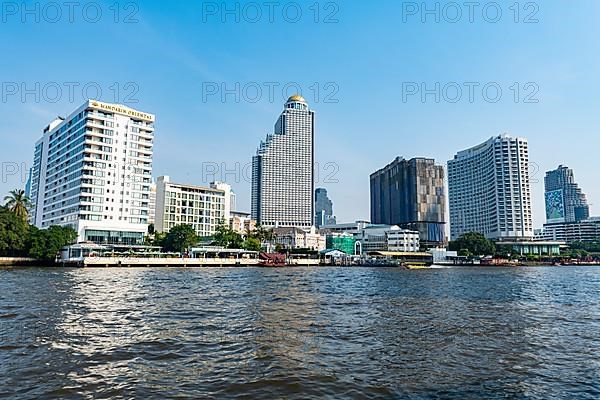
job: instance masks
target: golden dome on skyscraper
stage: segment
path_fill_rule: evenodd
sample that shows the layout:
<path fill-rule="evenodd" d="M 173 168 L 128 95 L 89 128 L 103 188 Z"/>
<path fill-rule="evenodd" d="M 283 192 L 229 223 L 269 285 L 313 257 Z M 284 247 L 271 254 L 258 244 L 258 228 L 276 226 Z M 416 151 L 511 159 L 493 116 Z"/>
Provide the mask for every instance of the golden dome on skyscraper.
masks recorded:
<path fill-rule="evenodd" d="M 297 94 L 292 96 L 286 101 L 289 102 L 298 102 L 307 103 L 305 99 L 301 96 Z"/>

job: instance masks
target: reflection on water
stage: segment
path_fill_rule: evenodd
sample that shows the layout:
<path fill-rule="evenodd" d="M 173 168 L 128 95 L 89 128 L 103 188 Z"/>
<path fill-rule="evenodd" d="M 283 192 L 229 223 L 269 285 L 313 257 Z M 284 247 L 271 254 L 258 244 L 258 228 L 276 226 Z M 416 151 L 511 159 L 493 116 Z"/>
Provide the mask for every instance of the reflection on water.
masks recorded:
<path fill-rule="evenodd" d="M 402 398 L 600 398 L 600 269 L 591 267 L 564 268 L 399 270 L 384 268 L 252 269 L 20 269 L 0 271 L 0 397 L 21 398 L 139 397 L 144 398 L 188 397 L 193 398 Z"/>

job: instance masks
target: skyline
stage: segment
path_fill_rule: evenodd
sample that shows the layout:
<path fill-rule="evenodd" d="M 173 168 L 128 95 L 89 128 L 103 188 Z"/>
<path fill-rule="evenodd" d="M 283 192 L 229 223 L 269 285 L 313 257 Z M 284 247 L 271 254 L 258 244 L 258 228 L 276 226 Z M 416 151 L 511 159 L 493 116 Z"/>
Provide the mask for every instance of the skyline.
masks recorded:
<path fill-rule="evenodd" d="M 515 24 L 508 16 L 498 23 L 423 23 L 411 17 L 403 24 L 401 5 L 389 4 L 397 13 L 339 2 L 338 23 L 315 23 L 308 17 L 296 24 L 281 20 L 272 23 L 225 22 L 208 15 L 204 24 L 200 7 L 185 8 L 181 3 L 159 7 L 154 3 L 140 4 L 134 24 L 114 23 L 108 16 L 109 3 L 105 3 L 107 19 L 96 24 L 76 20 L 81 35 L 68 35 L 69 24 L 22 23 L 11 17 L 1 26 L 15 39 L 2 45 L 5 54 L 12 54 L 11 63 L 0 66 L 4 78 L 2 102 L 3 135 L 6 145 L 0 151 L 6 170 L 11 163 L 32 165 L 33 145 L 46 125 L 57 115 L 66 115 L 84 101 L 77 89 L 72 102 L 65 93 L 54 104 L 43 94 L 38 102 L 29 95 L 24 103 L 19 95 L 7 95 L 12 83 L 25 83 L 29 88 L 50 83 L 97 82 L 104 91 L 101 101 L 114 102 L 112 86 L 117 82 L 122 101 L 137 88 L 138 103 L 120 102 L 131 107 L 157 114 L 154 176 L 170 175 L 174 180 L 194 184 L 208 184 L 201 170 L 225 163 L 228 169 L 249 164 L 257 144 L 269 131 L 285 100 L 283 94 L 253 102 L 245 95 L 237 103 L 231 94 L 222 102 L 219 94 L 209 95 L 205 91 L 226 82 L 228 88 L 276 82 L 281 86 L 298 80 L 310 107 L 316 111 L 316 159 L 320 167 L 316 187 L 325 187 L 334 203 L 340 223 L 369 218 L 369 175 L 397 157 L 430 157 L 445 166 L 455 153 L 503 133 L 528 138 L 534 171 L 532 178 L 534 229 L 544 224 L 544 173 L 562 164 L 570 167 L 590 203 L 590 215 L 600 215 L 600 188 L 594 186 L 593 150 L 599 142 L 593 133 L 599 122 L 592 97 L 600 82 L 595 73 L 599 66 L 593 14 L 600 6 L 591 2 L 575 10 L 552 3 L 540 5 L 538 24 Z M 416 95 L 404 97 L 412 82 L 443 85 L 452 82 L 498 82 L 505 92 L 498 104 L 479 99 L 450 103 L 445 95 L 438 104 L 430 94 L 423 104 Z M 537 83 L 539 103 L 513 103 L 509 87 L 519 81 L 522 94 L 527 82 Z M 238 196 L 238 210 L 250 211 L 250 179 L 221 179 L 232 185 Z M 3 176 L 1 187 L 3 193 L 26 184 L 21 178 Z M 337 183 L 322 183 L 329 162 L 338 166 Z M 61 46 L 55 48 L 30 40 L 40 33 Z M 102 47 L 111 49 L 98 65 L 88 62 Z M 324 99 L 329 81 L 339 90 L 330 103 Z M 64 57 L 61 48 L 75 48 L 77 57 Z M 320 90 L 319 100 L 310 88 L 316 81 Z M 268 34 L 275 25 L 279 30 L 276 36 Z M 156 28 L 158 20 L 166 29 L 162 32 Z M 292 61 L 283 63 L 273 62 L 273 58 Z M 45 60 L 43 69 L 34 60 Z M 98 40 L 101 47 L 88 45 Z M 501 61 L 507 67 L 497 71 Z M 364 70 L 378 71 L 365 76 Z M 174 14 L 181 23 L 175 26 Z M 585 88 L 575 84 L 583 80 Z M 478 37 L 469 36 L 477 29 Z"/>

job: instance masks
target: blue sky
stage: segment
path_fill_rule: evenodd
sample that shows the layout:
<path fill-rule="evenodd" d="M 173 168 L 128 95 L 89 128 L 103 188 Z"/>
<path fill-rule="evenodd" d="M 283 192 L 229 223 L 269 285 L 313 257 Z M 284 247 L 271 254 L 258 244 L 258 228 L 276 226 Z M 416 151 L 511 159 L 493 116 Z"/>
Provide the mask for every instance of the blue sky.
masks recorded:
<path fill-rule="evenodd" d="M 339 222 L 369 217 L 369 174 L 399 155 L 406 157 L 427 156 L 445 164 L 455 153 L 504 132 L 529 138 L 532 162 L 535 226 L 543 225 L 543 172 L 562 164 L 572 167 L 591 204 L 592 214 L 600 215 L 600 187 L 598 177 L 600 58 L 599 27 L 600 3 L 594 0 L 565 1 L 549 0 L 513 5 L 515 1 L 479 2 L 472 13 L 461 3 L 427 1 L 427 9 L 440 12 L 424 14 L 421 2 L 381 1 L 292 2 L 274 1 L 272 8 L 260 2 L 220 2 L 149 1 L 116 3 L 110 2 L 82 2 L 71 9 L 60 1 L 58 10 L 45 3 L 3 3 L 0 24 L 2 95 L 0 106 L 3 172 L 0 193 L 23 185 L 20 174 L 12 175 L 13 168 L 31 165 L 34 145 L 45 125 L 56 115 L 65 115 L 82 103 L 86 94 L 95 97 L 97 87 L 103 92 L 99 100 L 122 103 L 157 115 L 154 175 L 170 175 L 175 181 L 202 184 L 213 178 L 228 180 L 238 194 L 238 210 L 249 210 L 248 164 L 260 140 L 271 131 L 287 94 L 292 94 L 295 82 L 317 114 L 316 149 L 319 184 L 329 190 Z M 414 87 L 433 90 L 422 99 L 420 93 L 409 95 Z M 469 100 L 468 81 L 475 91 Z M 454 4 L 461 4 L 461 19 Z M 269 86 L 274 88 L 274 98 L 269 97 Z"/>

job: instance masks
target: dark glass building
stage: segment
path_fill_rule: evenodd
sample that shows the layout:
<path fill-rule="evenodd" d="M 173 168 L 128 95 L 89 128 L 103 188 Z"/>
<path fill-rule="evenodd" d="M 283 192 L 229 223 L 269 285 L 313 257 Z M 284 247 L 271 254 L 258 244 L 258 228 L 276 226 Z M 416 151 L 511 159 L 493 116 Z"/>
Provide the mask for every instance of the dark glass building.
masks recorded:
<path fill-rule="evenodd" d="M 329 197 L 326 188 L 317 188 L 315 191 L 315 225 L 318 229 L 323 225 L 331 224 L 335 224 L 336 220 L 333 214 L 333 203 Z"/>
<path fill-rule="evenodd" d="M 380 224 L 397 225 L 403 228 L 419 231 L 422 247 L 432 247 L 445 245 L 446 241 L 445 225 L 446 221 L 446 202 L 445 175 L 443 166 L 436 165 L 434 159 L 416 158 L 409 160 L 398 157 L 390 164 L 370 175 L 371 219 L 372 224 Z"/>

